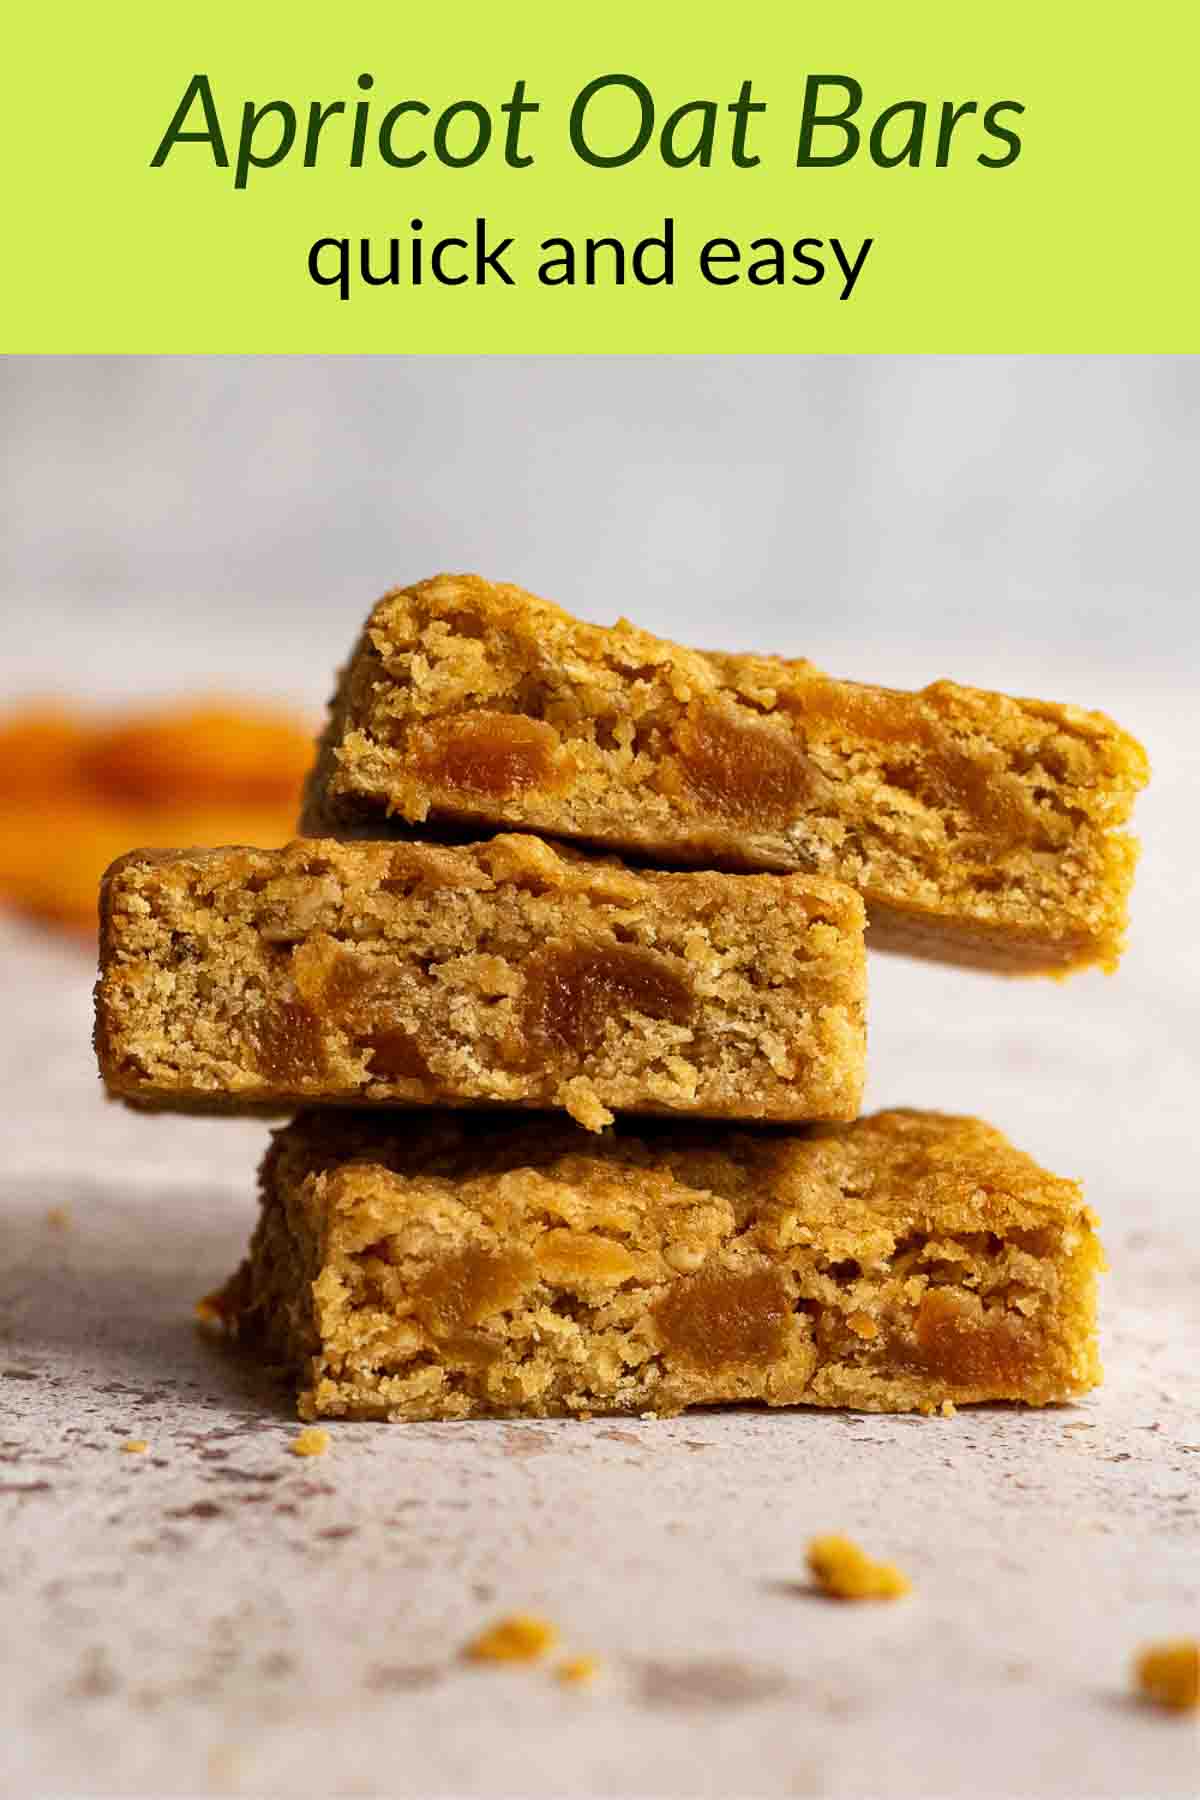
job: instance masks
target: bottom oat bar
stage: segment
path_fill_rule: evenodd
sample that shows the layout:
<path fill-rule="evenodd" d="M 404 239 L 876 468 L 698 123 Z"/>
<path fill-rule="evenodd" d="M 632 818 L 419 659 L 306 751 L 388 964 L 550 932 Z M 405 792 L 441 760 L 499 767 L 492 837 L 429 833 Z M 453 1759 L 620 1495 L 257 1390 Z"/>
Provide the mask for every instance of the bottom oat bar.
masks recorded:
<path fill-rule="evenodd" d="M 1077 1184 L 1048 1174 L 980 1120 L 894 1110 L 847 1125 L 757 1135 L 722 1127 L 624 1127 L 592 1141 L 558 1120 L 441 1115 L 386 1121 L 360 1114 L 305 1114 L 276 1134 L 262 1169 L 262 1213 L 247 1260 L 214 1304 L 224 1320 L 298 1373 L 301 1414 L 401 1420 L 620 1412 L 672 1414 L 688 1406 L 737 1401 L 928 1412 L 948 1402 L 1068 1400 L 1098 1383 L 1094 1280 L 1104 1258 Z"/>

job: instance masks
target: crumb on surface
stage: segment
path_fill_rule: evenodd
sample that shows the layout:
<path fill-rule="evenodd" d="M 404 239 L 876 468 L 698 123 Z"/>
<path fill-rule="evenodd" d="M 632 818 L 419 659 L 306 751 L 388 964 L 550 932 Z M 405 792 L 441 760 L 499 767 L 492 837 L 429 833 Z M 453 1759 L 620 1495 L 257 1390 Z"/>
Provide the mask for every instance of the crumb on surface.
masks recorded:
<path fill-rule="evenodd" d="M 145 1453 L 149 1448 L 148 1441 L 143 1439 L 128 1439 L 120 1446 L 122 1453 L 133 1454 Z"/>
<path fill-rule="evenodd" d="M 830 1596 L 845 1600 L 894 1599 L 909 1593 L 911 1585 L 906 1576 L 892 1564 L 872 1561 L 851 1539 L 838 1535 L 827 1535 L 811 1540 L 807 1553 L 808 1566 L 820 1587 Z"/>
<path fill-rule="evenodd" d="M 1200 1641 L 1192 1638 L 1165 1641 L 1144 1647 L 1137 1655 L 1134 1670 L 1137 1687 L 1143 1698 L 1164 1708 L 1177 1711 L 1195 1710 L 1200 1702 Z"/>
<path fill-rule="evenodd" d="M 614 1114 L 600 1099 L 592 1082 L 584 1075 L 578 1075 L 563 1083 L 560 1094 L 561 1101 L 569 1115 L 586 1130 L 599 1133 L 614 1122 Z"/>
<path fill-rule="evenodd" d="M 558 1665 L 556 1672 L 558 1681 L 565 1685 L 586 1685 L 594 1679 L 599 1669 L 598 1659 L 589 1655 L 580 1655 L 568 1658 Z"/>
<path fill-rule="evenodd" d="M 46 1224 L 53 1229 L 62 1230 L 69 1228 L 72 1223 L 72 1216 L 69 1208 L 62 1206 L 53 1206 L 46 1212 Z"/>
<path fill-rule="evenodd" d="M 559 1637 L 556 1628 L 546 1620 L 534 1615 L 518 1613 L 506 1616 L 477 1636 L 465 1647 L 464 1654 L 468 1660 L 495 1662 L 521 1662 L 537 1660 L 553 1647 Z"/>
<path fill-rule="evenodd" d="M 330 1446 L 330 1433 L 320 1427 L 304 1427 L 289 1444 L 290 1453 L 300 1457 L 323 1456 Z"/>

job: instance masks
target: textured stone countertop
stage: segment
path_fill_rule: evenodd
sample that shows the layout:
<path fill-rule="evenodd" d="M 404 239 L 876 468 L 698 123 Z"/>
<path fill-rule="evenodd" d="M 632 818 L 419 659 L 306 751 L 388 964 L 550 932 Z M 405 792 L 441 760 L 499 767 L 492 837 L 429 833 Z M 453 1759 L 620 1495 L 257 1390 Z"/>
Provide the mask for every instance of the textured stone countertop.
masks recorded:
<path fill-rule="evenodd" d="M 327 1456 L 304 1461 L 287 1453 L 296 1425 L 285 1396 L 195 1329 L 191 1305 L 233 1266 L 249 1230 L 259 1124 L 146 1118 L 102 1102 L 88 1052 L 91 971 L 86 953 L 13 921 L 0 921 L 4 1105 L 0 1165 L 0 1785 L 17 1794 L 694 1795 L 1185 1795 L 1197 1790 L 1196 1728 L 1129 1697 L 1128 1661 L 1141 1642 L 1197 1629 L 1197 1553 L 1198 1009 L 1195 848 L 1169 829 L 1195 794 L 1195 754 L 1152 787 L 1142 809 L 1145 855 L 1134 942 L 1119 978 L 1019 985 L 876 958 L 872 968 L 872 1106 L 904 1101 L 986 1113 L 1051 1167 L 1084 1177 L 1114 1264 L 1104 1290 L 1106 1385 L 1083 1405 L 1035 1414 L 988 1408 L 947 1420 L 734 1411 L 655 1421 L 334 1428 Z M 457 1659 L 464 1640 L 501 1612 L 542 1612 L 603 1667 L 591 1688 L 562 1687 L 545 1666 L 474 1668 Z M 829 1529 L 848 1532 L 910 1573 L 915 1593 L 894 1606 L 836 1607 L 805 1590 L 805 1541 Z"/>

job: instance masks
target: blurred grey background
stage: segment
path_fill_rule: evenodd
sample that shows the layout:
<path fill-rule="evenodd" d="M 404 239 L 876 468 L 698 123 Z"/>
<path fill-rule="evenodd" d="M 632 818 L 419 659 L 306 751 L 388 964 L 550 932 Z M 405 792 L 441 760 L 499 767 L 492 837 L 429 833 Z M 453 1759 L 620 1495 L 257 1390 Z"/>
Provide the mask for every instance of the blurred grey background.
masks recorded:
<path fill-rule="evenodd" d="M 1200 664 L 1195 545 L 1200 365 L 1193 359 L 918 358 L 278 358 L 10 359 L 0 367 L 4 476 L 0 500 L 5 692 L 85 683 L 99 694 L 214 684 L 321 702 L 370 600 L 386 586 L 450 567 L 517 581 L 601 622 L 624 613 L 650 628 L 707 645 L 777 648 L 865 678 L 916 684 L 940 675 L 1103 705 L 1101 670 L 1178 684 Z"/>

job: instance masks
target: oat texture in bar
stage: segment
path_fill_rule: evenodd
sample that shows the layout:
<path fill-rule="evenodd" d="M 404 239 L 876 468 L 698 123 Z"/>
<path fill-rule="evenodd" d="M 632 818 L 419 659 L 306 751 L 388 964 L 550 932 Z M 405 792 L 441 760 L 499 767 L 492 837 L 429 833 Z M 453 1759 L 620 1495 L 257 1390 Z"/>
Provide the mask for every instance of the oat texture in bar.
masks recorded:
<path fill-rule="evenodd" d="M 301 841 L 272 852 L 241 848 L 130 854 L 113 866 L 103 883 L 96 1042 L 101 1071 L 112 1093 L 151 1105 L 224 1109 L 321 1103 L 484 1104 L 565 1109 L 588 1128 L 601 1128 L 619 1110 L 775 1120 L 854 1118 L 859 1105 L 865 1056 L 863 906 L 854 891 L 820 877 L 643 872 L 555 847 L 535 836 L 503 835 L 477 846 Z"/>
<path fill-rule="evenodd" d="M 1074 1182 L 1050 1175 L 979 1120 L 897 1110 L 851 1124 L 780 1133 L 675 1123 L 625 1126 L 589 1140 L 560 1119 L 437 1114 L 403 1125 L 376 1114 L 307 1112 L 277 1134 L 262 1166 L 262 1210 L 247 1260 L 209 1310 L 296 1374 L 301 1415 L 401 1420 L 623 1412 L 673 1414 L 692 1405 L 742 1401 L 926 1413 L 970 1402 L 1005 1400 L 1037 1405 L 1081 1395 L 1101 1379 L 1095 1340 L 1095 1278 L 1103 1262 L 1093 1219 Z"/>
<path fill-rule="evenodd" d="M 827 677 L 806 661 L 688 650 L 622 622 L 608 629 L 587 624 L 521 589 L 468 576 L 442 576 L 388 594 L 376 606 L 336 692 L 307 796 L 303 830 L 378 835 L 416 825 L 519 827 L 645 856 L 660 863 L 820 872 L 852 884 L 867 900 L 873 944 L 1015 973 L 1061 973 L 1086 964 L 1115 968 L 1122 946 L 1137 846 L 1122 828 L 1148 772 L 1142 747 L 1101 713 L 940 682 L 912 694 Z"/>

